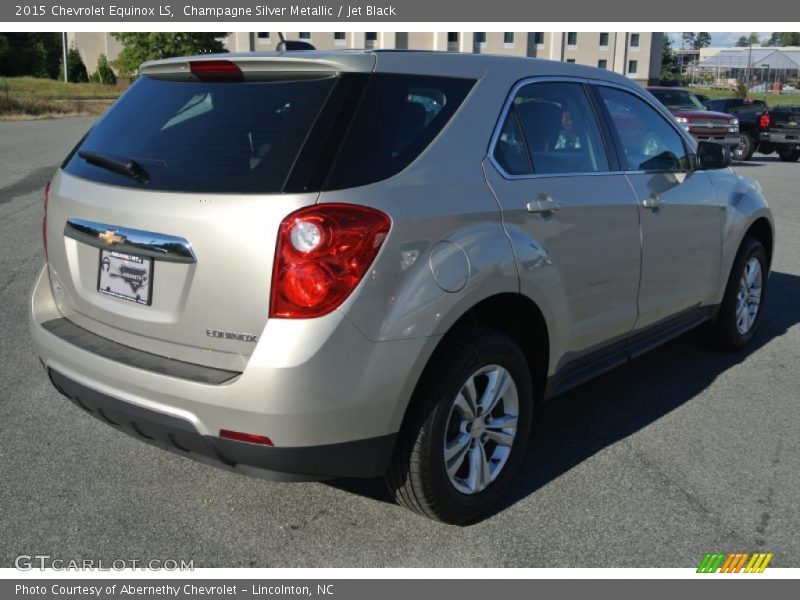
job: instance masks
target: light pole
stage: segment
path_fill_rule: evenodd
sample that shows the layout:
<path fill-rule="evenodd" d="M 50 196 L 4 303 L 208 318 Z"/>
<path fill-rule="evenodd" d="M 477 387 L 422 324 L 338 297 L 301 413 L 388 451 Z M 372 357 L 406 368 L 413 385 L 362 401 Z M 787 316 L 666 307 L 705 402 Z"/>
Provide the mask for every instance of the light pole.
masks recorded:
<path fill-rule="evenodd" d="M 768 64 L 762 64 L 762 69 L 766 67 L 766 77 L 764 80 L 764 100 L 765 104 L 767 103 L 767 99 L 769 79 L 769 71 L 770 65 Z"/>
<path fill-rule="evenodd" d="M 63 57 L 64 77 L 64 81 L 68 82 L 67 56 L 67 33 L 62 31 L 62 45 Z"/>

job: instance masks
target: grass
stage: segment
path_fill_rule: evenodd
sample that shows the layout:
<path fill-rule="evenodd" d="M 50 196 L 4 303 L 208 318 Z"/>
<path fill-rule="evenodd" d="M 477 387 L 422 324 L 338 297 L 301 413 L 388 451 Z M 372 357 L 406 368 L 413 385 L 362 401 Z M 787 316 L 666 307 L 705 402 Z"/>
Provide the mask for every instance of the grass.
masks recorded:
<path fill-rule="evenodd" d="M 789 105 L 800 105 L 800 94 L 785 94 L 769 93 L 766 102 L 768 106 Z M 695 87 L 683 88 L 690 91 L 705 95 L 712 99 L 736 97 L 732 91 L 716 89 Z M 749 93 L 748 98 L 756 100 L 764 100 L 764 93 L 754 92 Z"/>
<path fill-rule="evenodd" d="M 0 120 L 22 120 L 56 118 L 68 116 L 95 115 L 102 114 L 113 100 L 117 98 L 124 90 L 124 86 L 111 86 L 89 83 L 71 83 L 58 80 L 29 77 L 0 78 Z"/>

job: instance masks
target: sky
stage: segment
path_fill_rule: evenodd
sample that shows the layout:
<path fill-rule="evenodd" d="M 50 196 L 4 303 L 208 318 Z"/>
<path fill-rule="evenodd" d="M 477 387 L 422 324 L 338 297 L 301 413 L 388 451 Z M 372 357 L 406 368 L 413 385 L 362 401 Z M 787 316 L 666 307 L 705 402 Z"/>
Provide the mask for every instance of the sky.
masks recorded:
<path fill-rule="evenodd" d="M 711 46 L 714 47 L 730 47 L 735 46 L 736 41 L 742 36 L 749 36 L 750 32 L 711 32 L 712 41 Z M 672 32 L 667 34 L 674 47 L 680 48 L 682 32 Z M 760 39 L 771 36 L 770 32 L 758 33 Z"/>

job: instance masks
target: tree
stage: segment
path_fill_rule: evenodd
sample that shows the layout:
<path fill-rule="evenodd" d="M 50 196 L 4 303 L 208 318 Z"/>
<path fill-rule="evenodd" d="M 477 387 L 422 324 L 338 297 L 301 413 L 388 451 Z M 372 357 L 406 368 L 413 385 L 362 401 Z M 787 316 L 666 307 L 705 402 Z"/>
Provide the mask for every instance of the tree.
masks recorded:
<path fill-rule="evenodd" d="M 74 45 L 69 50 L 67 56 L 67 78 L 69 82 L 88 82 L 89 80 L 87 69 L 78 50 Z"/>
<path fill-rule="evenodd" d="M 800 32 L 773 32 L 768 39 L 765 40 L 764 44 L 768 46 L 800 46 Z"/>
<path fill-rule="evenodd" d="M 711 35 L 707 32 L 699 32 L 696 36 L 694 42 L 693 48 L 696 50 L 711 46 Z"/>
<path fill-rule="evenodd" d="M 104 54 L 99 54 L 97 61 L 97 69 L 89 79 L 93 82 L 109 85 L 115 85 L 117 81 L 116 75 L 109 65 L 107 58 Z"/>
<path fill-rule="evenodd" d="M 696 36 L 694 32 L 682 32 L 682 47 L 687 47 L 694 48 L 696 39 Z"/>
<path fill-rule="evenodd" d="M 749 45 L 748 39 L 746 36 L 742 35 L 737 40 L 735 44 L 736 47 L 748 47 Z"/>
<path fill-rule="evenodd" d="M 146 33 L 124 32 L 126 33 L 111 33 L 124 47 L 113 64 L 121 75 L 128 77 L 135 75 L 140 65 L 146 61 L 178 56 L 211 53 L 218 53 L 226 51 L 222 40 L 226 37 L 227 33 L 194 32 L 190 33 L 154 32 Z"/>
<path fill-rule="evenodd" d="M 61 43 L 61 36 L 57 33 L 38 33 L 9 32 L 0 34 L 0 75 L 47 77 L 54 78 L 58 77 L 60 69 Z"/>
<path fill-rule="evenodd" d="M 671 42 L 668 35 L 664 35 L 662 44 L 661 65 L 660 77 L 661 83 L 666 84 L 670 83 L 674 80 L 676 71 L 675 58 Z"/>

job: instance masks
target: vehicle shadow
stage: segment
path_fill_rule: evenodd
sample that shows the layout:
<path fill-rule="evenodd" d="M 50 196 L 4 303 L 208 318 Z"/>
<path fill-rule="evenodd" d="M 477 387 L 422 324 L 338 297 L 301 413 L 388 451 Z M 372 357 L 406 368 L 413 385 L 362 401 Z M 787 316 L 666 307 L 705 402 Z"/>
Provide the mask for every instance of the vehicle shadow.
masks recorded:
<path fill-rule="evenodd" d="M 771 155 L 755 155 L 747 161 L 738 161 L 734 160 L 732 165 L 735 170 L 741 167 L 756 167 L 761 166 L 765 163 L 779 163 L 784 162 L 774 153 Z"/>
<path fill-rule="evenodd" d="M 501 512 L 608 446 L 631 435 L 697 396 L 723 373 L 744 361 L 747 356 L 785 333 L 800 320 L 800 276 L 772 271 L 769 280 L 769 290 L 757 333 L 750 346 L 741 352 L 728 354 L 715 351 L 705 343 L 703 327 L 689 332 L 628 364 L 550 400 L 537 410 L 531 436 L 531 442 L 517 477 L 503 500 L 483 520 Z M 394 502 L 379 480 L 335 480 L 327 483 L 337 488 L 385 502 Z M 654 394 L 653 389 L 668 389 L 670 393 Z"/>

